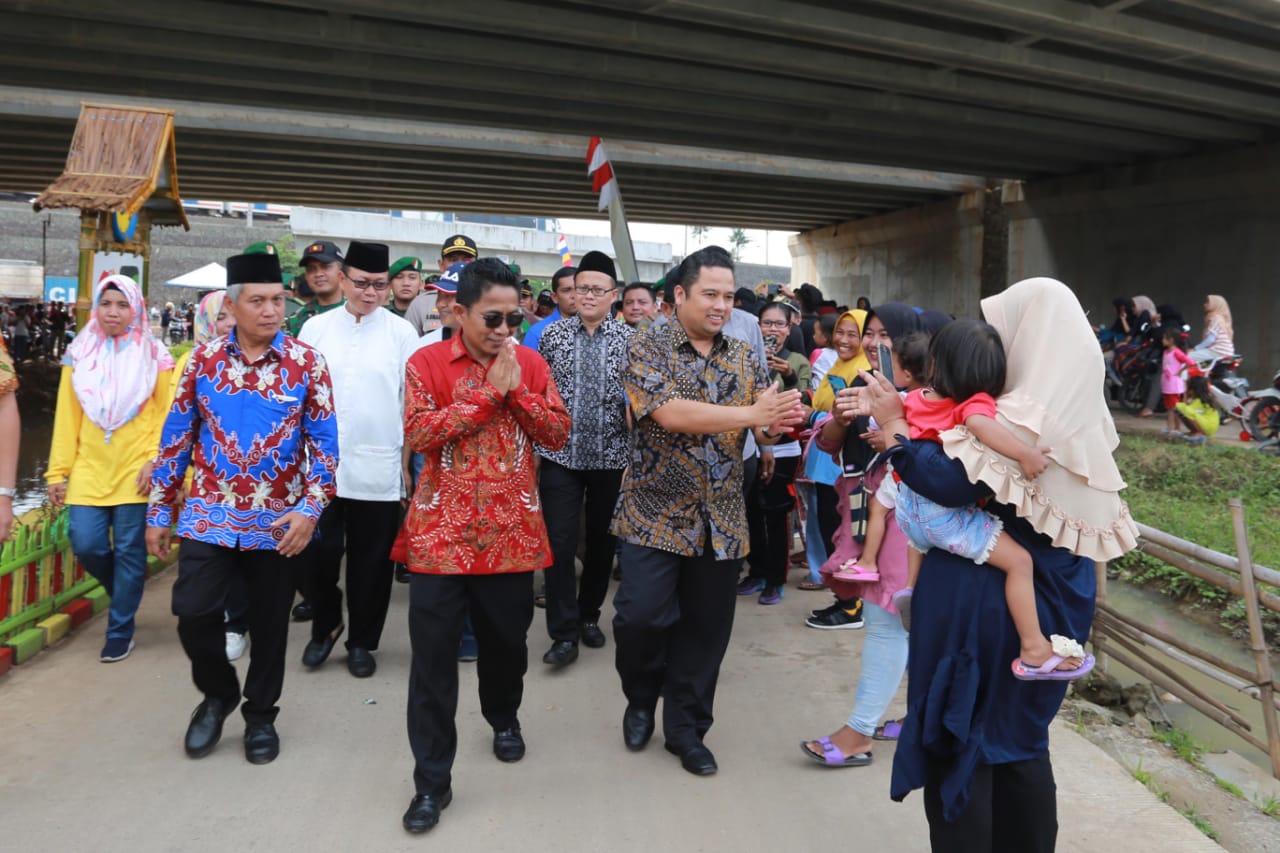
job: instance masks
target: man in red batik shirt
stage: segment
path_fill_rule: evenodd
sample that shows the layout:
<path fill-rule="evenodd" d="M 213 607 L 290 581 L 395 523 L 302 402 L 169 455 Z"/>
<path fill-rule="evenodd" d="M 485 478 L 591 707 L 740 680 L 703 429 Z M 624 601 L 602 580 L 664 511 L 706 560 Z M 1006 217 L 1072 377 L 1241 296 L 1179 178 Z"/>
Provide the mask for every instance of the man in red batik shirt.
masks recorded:
<path fill-rule="evenodd" d="M 406 367 L 405 422 L 407 444 L 426 458 L 405 522 L 411 575 L 409 624 L 412 655 L 407 719 L 416 794 L 402 820 L 406 831 L 429 831 L 451 800 L 451 770 L 456 751 L 457 651 L 468 606 L 480 649 L 479 694 L 482 714 L 494 730 L 493 752 L 500 761 L 517 762 L 526 751 L 517 717 L 527 665 L 527 632 L 533 616 L 532 572 L 551 564 L 552 557 L 538 496 L 532 444 L 559 450 L 568 440 L 571 419 L 540 354 L 517 344 L 512 334 L 523 324 L 518 281 L 506 264 L 496 258 L 482 258 L 467 266 L 459 276 L 454 310 L 459 334 L 416 351 Z"/>

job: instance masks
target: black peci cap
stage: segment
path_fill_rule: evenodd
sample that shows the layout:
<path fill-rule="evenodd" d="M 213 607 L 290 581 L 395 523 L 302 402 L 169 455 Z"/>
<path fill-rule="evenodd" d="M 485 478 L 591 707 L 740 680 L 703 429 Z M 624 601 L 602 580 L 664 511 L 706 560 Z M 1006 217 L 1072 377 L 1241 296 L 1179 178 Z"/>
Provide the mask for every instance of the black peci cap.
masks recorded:
<path fill-rule="evenodd" d="M 353 240 L 349 244 L 344 262 L 349 266 L 370 273 L 384 273 L 389 271 L 389 249 L 386 244 L 366 242 Z"/>
<path fill-rule="evenodd" d="M 273 254 L 254 253 L 237 255 L 226 259 L 226 285 L 280 283 L 282 278 L 278 255 Z"/>

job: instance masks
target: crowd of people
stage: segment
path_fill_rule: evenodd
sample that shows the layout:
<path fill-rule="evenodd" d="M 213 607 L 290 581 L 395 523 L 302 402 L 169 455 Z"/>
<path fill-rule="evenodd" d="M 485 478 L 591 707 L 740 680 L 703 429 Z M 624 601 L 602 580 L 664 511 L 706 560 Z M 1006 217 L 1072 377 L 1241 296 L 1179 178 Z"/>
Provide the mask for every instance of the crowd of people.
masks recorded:
<path fill-rule="evenodd" d="M 0 330 L 12 360 L 19 363 L 32 359 L 60 359 L 68 341 L 68 332 L 75 329 L 74 307 L 61 301 L 39 302 L 13 304 L 0 300 Z"/>
<path fill-rule="evenodd" d="M 148 553 L 164 558 L 179 539 L 172 608 L 200 701 L 186 726 L 185 751 L 194 759 L 210 754 L 237 707 L 245 720 L 244 755 L 253 764 L 276 759 L 289 618 L 312 622 L 301 662 L 319 672 L 344 634 L 349 674 L 372 676 L 395 578 L 408 582 L 410 662 L 407 723 L 415 792 L 401 822 L 410 833 L 432 829 L 452 799 L 459 661 L 476 660 L 480 703 L 498 761 L 521 761 L 526 750 L 519 717 L 535 603 L 545 604 L 546 666 L 563 668 L 613 638 L 625 748 L 644 750 L 660 724 L 665 747 L 690 774 L 714 775 L 719 765 L 708 745 L 717 683 L 740 595 L 777 605 L 792 567 L 805 569 L 796 589 L 835 593 L 804 620 L 817 630 L 866 629 L 852 714 L 835 732 L 800 743 L 804 756 L 827 769 L 869 766 L 877 741 L 896 740 L 891 797 L 922 788 L 935 850 L 1052 850 L 1057 822 L 1047 728 L 1071 680 L 1089 672 L 1095 560 L 1115 558 L 1137 542 L 1112 454 L 1118 442 L 1104 399 L 1105 364 L 1084 311 L 1065 284 L 1033 278 L 983 301 L 981 321 L 901 303 L 838 305 L 811 285 L 758 292 L 737 287 L 731 255 L 715 246 L 692 253 L 654 285 L 620 282 L 612 259 L 597 251 L 552 276 L 546 316 L 518 271 L 459 234 L 446 241 L 430 277 L 417 257 L 391 261 L 385 244 L 313 242 L 302 254 L 305 300 L 269 244 L 227 259 L 227 289 L 204 297 L 191 318 L 196 347 L 177 365 L 151 332 L 139 287 L 121 275 L 97 283 L 91 316 L 65 354 L 48 475 L 50 500 L 70 508 L 72 549 L 112 597 L 102 661 L 129 657 Z M 793 509 L 803 507 L 805 553 L 792 555 Z M 908 676 L 906 717 L 885 718 L 904 675 Z M 612 625 L 601 624 L 616 561 Z M 249 648 L 244 683 L 232 663 Z"/>
<path fill-rule="evenodd" d="M 1131 369 L 1153 374 L 1138 417 L 1151 418 L 1162 408 L 1166 415 L 1166 425 L 1161 434 L 1193 444 L 1204 444 L 1217 432 L 1220 426 L 1220 414 L 1211 392 L 1210 383 L 1226 374 L 1236 354 L 1231 312 L 1227 301 L 1222 295 L 1210 294 L 1205 298 L 1201 340 L 1193 344 L 1191 330 L 1178 307 L 1171 304 L 1156 305 L 1148 296 L 1118 297 L 1113 300 L 1115 319 L 1110 327 L 1098 326 L 1095 331 L 1106 355 L 1109 386 L 1117 390 L 1124 384 L 1117 365 L 1129 362 Z M 1139 355 L 1146 348 L 1159 357 L 1145 360 Z"/>

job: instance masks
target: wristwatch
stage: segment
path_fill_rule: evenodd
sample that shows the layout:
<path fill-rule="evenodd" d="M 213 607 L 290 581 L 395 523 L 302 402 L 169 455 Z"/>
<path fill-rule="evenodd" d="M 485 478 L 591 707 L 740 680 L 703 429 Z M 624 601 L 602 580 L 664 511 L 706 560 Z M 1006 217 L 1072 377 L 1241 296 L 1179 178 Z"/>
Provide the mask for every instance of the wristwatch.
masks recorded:
<path fill-rule="evenodd" d="M 0 487 L 0 497 L 4 497 L 15 498 L 17 493 L 15 488 Z"/>
<path fill-rule="evenodd" d="M 778 437 L 781 433 L 774 433 L 770 431 L 766 426 L 765 428 L 761 428 L 761 434 L 765 437 L 769 439 L 773 439 Z"/>

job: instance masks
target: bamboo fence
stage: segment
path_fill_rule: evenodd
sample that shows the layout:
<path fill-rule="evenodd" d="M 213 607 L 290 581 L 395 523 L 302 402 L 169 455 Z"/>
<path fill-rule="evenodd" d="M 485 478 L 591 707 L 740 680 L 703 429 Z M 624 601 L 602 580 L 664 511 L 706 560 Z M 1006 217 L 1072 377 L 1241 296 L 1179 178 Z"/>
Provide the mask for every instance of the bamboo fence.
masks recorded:
<path fill-rule="evenodd" d="M 1273 776 L 1280 778 L 1280 686 L 1272 667 L 1261 620 L 1262 607 L 1280 614 L 1280 594 L 1259 588 L 1259 582 L 1280 588 L 1280 571 L 1253 564 L 1245 525 L 1244 506 L 1238 498 L 1229 499 L 1237 555 L 1226 555 L 1139 523 L 1139 550 L 1244 599 L 1253 666 L 1250 670 L 1210 653 L 1185 640 L 1119 612 L 1107 603 L 1106 564 L 1099 562 L 1097 606 L 1091 642 L 1102 670 L 1110 657 L 1269 755 Z M 1170 666 L 1171 660 L 1260 702 L 1265 732 L 1257 733 L 1247 718 L 1187 680 Z"/>

